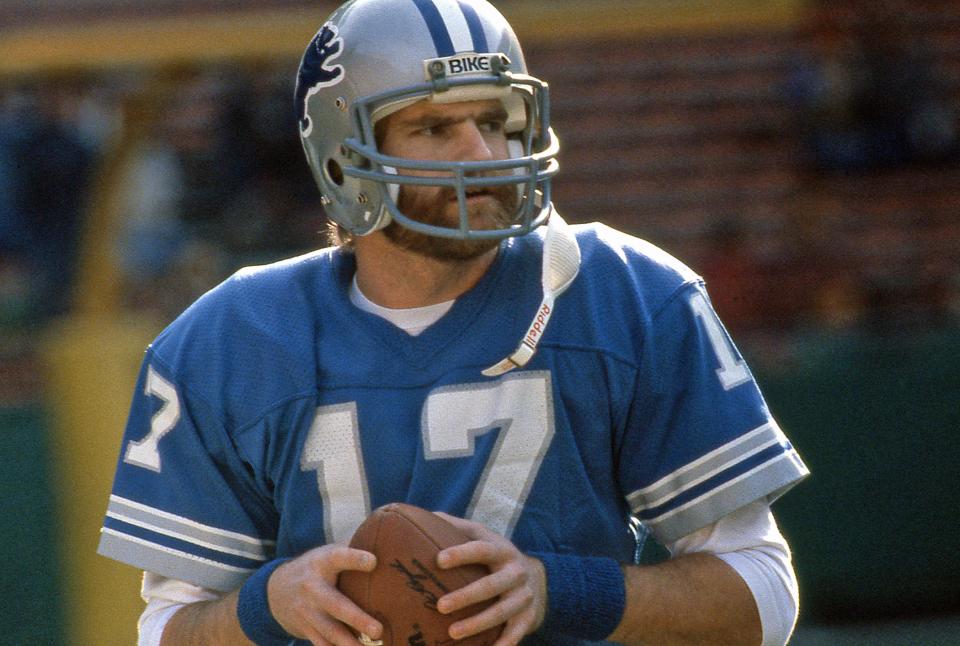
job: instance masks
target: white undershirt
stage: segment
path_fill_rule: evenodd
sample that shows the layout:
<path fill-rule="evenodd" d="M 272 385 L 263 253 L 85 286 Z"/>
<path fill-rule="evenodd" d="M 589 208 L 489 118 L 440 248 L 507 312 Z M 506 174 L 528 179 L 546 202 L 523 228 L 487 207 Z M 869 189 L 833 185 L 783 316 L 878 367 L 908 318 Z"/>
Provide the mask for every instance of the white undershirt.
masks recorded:
<path fill-rule="evenodd" d="M 417 336 L 447 313 L 453 305 L 456 300 L 451 300 L 436 304 L 421 307 L 396 309 L 384 307 L 375 303 L 367 298 L 360 289 L 355 275 L 349 293 L 351 304 L 364 311 L 381 317 L 398 327 L 412 336 Z"/>
<path fill-rule="evenodd" d="M 756 602 L 763 630 L 763 646 L 786 645 L 795 624 L 798 608 L 798 589 L 788 545 L 779 530 L 766 500 L 758 500 L 666 546 L 673 557 L 696 552 L 712 553 L 732 567 L 746 582 Z M 147 605 L 138 622 L 139 634 L 138 646 L 159 646 L 163 628 L 177 610 L 187 604 L 219 598 L 223 593 L 145 571 L 141 594 Z M 419 308 L 395 309 L 378 306 L 361 293 L 354 277 L 350 292 L 350 301 L 361 310 L 378 315 L 415 337 L 442 317 L 453 306 L 454 300 Z"/>

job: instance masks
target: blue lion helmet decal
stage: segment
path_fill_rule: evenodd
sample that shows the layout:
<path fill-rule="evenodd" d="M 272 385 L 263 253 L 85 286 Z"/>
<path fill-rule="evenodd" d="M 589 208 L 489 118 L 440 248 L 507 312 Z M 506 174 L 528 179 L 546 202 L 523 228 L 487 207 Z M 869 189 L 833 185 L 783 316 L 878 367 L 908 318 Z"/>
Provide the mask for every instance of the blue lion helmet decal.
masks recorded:
<path fill-rule="evenodd" d="M 342 81 L 345 74 L 343 65 L 331 65 L 331 61 L 339 57 L 343 50 L 343 40 L 339 37 L 337 27 L 328 22 L 322 26 L 306 49 L 298 73 L 295 98 L 297 107 L 301 136 L 308 136 L 312 130 L 313 124 L 307 109 L 307 104 L 311 96 L 321 88 L 335 85 Z"/>

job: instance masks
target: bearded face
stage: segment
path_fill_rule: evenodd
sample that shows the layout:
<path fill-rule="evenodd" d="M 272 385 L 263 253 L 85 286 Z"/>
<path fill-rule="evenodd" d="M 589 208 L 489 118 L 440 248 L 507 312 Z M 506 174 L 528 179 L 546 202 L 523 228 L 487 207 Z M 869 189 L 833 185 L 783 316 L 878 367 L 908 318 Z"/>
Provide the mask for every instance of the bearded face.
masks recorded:
<path fill-rule="evenodd" d="M 438 237 L 412 231 L 394 222 L 384 229 L 385 235 L 397 245 L 405 249 L 436 260 L 467 260 L 480 256 L 498 245 L 499 240 L 463 240 Z M 455 190 L 451 187 L 430 187 L 406 185 L 401 188 L 398 204 L 400 211 L 417 220 L 426 224 L 451 228 L 459 228 L 458 202 Z M 518 195 L 514 185 L 488 187 L 467 192 L 467 207 L 471 229 L 475 230 L 504 228 L 510 225 L 518 207 Z"/>
<path fill-rule="evenodd" d="M 435 103 L 420 101 L 387 116 L 376 125 L 378 143 L 384 153 L 402 159 L 451 161 L 455 162 L 504 160 L 510 157 L 506 130 L 507 112 L 498 100 L 481 100 L 457 103 Z M 458 201 L 455 188 L 447 186 L 401 184 L 396 206 L 405 216 L 422 223 L 455 230 L 460 229 Z M 430 258 L 453 261 L 470 259 L 480 256 L 498 245 L 498 240 L 462 240 L 439 237 L 416 232 L 394 222 L 383 230 L 386 237 L 399 247 Z M 513 221 L 520 203 L 515 184 L 469 189 L 465 197 L 470 230 L 506 229 Z M 405 175 L 436 176 L 439 172 L 397 168 L 398 172 Z M 510 175 L 510 170 L 494 172 L 498 175 Z"/>

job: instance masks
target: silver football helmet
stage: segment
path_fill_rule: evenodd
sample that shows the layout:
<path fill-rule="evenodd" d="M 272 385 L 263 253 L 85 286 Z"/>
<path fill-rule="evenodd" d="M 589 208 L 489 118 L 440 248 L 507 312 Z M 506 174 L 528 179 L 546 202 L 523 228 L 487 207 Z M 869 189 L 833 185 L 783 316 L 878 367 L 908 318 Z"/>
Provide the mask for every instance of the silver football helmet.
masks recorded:
<path fill-rule="evenodd" d="M 299 67 L 296 95 L 301 141 L 329 217 L 354 235 L 364 235 L 380 229 L 393 220 L 410 229 L 430 235 L 459 239 L 500 238 L 524 234 L 543 224 L 549 216 L 550 181 L 558 169 L 558 143 L 550 128 L 547 84 L 528 75 L 519 42 L 505 18 L 485 0 L 350 0 L 333 12 L 308 45 Z M 466 161 L 414 160 L 385 155 L 378 148 L 374 127 L 379 119 L 419 100 L 446 103 L 499 98 L 508 114 L 506 128 L 512 157 L 506 160 Z M 397 199 L 401 185 L 453 186 L 459 202 L 459 226 L 455 228 L 424 224 L 398 208 Z M 478 230 L 469 227 L 466 194 L 472 188 L 516 184 L 519 198 L 511 224 L 500 229 Z M 407 171 L 430 171 L 429 175 L 411 174 Z"/>

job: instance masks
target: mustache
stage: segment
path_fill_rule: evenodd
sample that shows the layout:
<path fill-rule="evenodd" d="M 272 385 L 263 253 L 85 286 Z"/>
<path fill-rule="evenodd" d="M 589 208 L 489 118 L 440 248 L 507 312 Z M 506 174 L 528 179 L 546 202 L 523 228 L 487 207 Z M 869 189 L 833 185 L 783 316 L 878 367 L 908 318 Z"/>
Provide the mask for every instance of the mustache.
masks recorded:
<path fill-rule="evenodd" d="M 416 190 L 415 186 L 402 185 L 397 201 L 398 209 L 409 216 L 426 223 L 444 226 L 452 226 L 447 221 L 451 216 L 450 210 L 459 208 L 457 190 L 457 186 L 435 185 L 431 191 Z M 520 196 L 516 183 L 502 184 L 467 188 L 466 197 L 487 196 L 492 200 L 467 205 L 474 216 L 482 216 L 499 226 L 511 225 L 517 216 L 520 203 Z M 471 175 L 468 177 L 509 177 L 510 173 L 485 173 Z"/>
<path fill-rule="evenodd" d="M 516 201 L 515 197 L 518 192 L 519 181 L 496 185 L 467 187 L 466 196 L 483 195 L 489 195 L 504 201 L 508 204 Z M 437 184 L 433 185 L 438 191 L 437 198 L 442 201 L 454 201 L 457 197 L 456 187 L 446 185 Z M 490 171 L 484 172 L 467 174 L 466 178 L 470 179 L 485 178 L 509 178 L 512 174 L 507 171 Z M 401 175 L 414 174 L 409 169 L 397 168 Z M 451 179 L 456 176 L 450 174 L 439 176 L 443 179 Z"/>
<path fill-rule="evenodd" d="M 468 187 L 465 192 L 466 197 L 477 196 L 490 196 L 507 205 L 515 205 L 517 200 L 517 184 L 503 184 L 499 185 Z M 440 186 L 440 199 L 448 201 L 457 201 L 457 191 L 455 187 L 447 186 Z"/>

